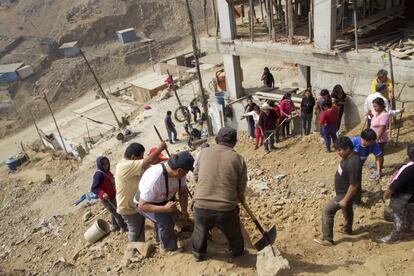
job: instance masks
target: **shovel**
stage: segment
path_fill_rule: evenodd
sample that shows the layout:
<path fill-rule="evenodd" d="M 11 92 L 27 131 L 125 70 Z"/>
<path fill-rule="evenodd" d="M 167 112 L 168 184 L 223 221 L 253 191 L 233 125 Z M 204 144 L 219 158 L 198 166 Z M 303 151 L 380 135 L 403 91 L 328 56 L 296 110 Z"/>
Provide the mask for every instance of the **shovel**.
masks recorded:
<path fill-rule="evenodd" d="M 274 243 L 277 234 L 275 226 L 273 226 L 270 230 L 266 232 L 260 224 L 255 216 L 250 209 L 246 203 L 247 202 L 243 202 L 242 204 L 245 209 L 262 235 L 263 235 L 261 239 L 254 244 L 255 248 L 259 251 L 263 250 L 266 246 L 270 246 L 272 250 L 273 256 L 275 256 L 275 253 L 272 244 Z"/>

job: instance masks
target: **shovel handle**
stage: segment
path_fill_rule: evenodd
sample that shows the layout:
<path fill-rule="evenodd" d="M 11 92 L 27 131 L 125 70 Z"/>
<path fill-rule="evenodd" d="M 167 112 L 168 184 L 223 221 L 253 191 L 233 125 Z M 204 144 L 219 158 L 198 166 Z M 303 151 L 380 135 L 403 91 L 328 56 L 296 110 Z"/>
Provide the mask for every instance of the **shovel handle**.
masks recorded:
<path fill-rule="evenodd" d="M 251 218 L 256 226 L 258 228 L 262 235 L 266 234 L 265 233 L 264 229 L 263 228 L 260 224 L 255 216 L 249 207 L 246 202 L 242 202 L 242 204 L 244 208 Z"/>
<path fill-rule="evenodd" d="M 156 126 L 154 125 L 153 124 L 154 129 L 157 134 L 157 135 L 159 138 L 162 143 L 164 141 L 161 136 Z M 169 157 L 171 158 L 171 155 L 168 149 L 165 149 L 166 152 Z"/>

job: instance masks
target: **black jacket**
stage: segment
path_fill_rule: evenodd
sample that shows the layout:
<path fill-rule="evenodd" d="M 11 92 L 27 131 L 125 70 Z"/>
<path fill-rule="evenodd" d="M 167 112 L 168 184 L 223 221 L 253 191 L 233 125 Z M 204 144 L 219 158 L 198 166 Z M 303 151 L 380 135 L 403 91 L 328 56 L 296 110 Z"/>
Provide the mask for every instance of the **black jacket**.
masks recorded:
<path fill-rule="evenodd" d="M 315 105 L 315 99 L 312 97 L 303 97 L 301 103 L 301 112 L 306 113 L 312 113 Z"/>

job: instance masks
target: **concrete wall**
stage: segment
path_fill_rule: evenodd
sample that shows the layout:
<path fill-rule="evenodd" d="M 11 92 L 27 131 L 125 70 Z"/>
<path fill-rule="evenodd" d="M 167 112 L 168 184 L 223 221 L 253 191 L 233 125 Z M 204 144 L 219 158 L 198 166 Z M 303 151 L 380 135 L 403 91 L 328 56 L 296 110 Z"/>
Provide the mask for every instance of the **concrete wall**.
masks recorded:
<path fill-rule="evenodd" d="M 315 0 L 313 5 L 314 9 L 314 42 L 315 46 L 324 49 L 331 49 L 335 42 L 336 38 L 336 0 Z"/>

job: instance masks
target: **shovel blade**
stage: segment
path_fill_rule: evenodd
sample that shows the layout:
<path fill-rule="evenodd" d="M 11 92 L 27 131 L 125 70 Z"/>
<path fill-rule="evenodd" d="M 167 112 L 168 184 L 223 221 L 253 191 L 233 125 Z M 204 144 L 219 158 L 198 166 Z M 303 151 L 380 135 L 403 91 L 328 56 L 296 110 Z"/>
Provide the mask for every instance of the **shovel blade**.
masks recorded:
<path fill-rule="evenodd" d="M 274 243 L 277 234 L 275 226 L 273 226 L 270 230 L 264 233 L 261 239 L 254 244 L 254 245 L 258 252 L 259 251 L 260 251 L 266 247 L 266 246 L 271 245 Z"/>

